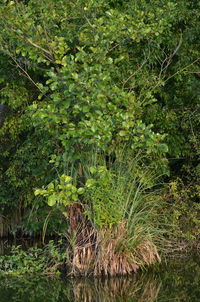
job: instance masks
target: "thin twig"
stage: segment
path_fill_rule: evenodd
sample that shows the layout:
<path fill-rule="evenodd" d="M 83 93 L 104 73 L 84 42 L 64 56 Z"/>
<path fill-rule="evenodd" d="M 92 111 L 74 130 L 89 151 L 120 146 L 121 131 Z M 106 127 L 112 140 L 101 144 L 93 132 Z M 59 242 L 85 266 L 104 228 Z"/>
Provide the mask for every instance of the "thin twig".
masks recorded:
<path fill-rule="evenodd" d="M 32 39 L 27 38 L 22 35 L 19 35 L 19 33 L 16 29 L 12 28 L 10 28 L 11 31 L 17 33 L 21 39 L 26 41 L 30 44 L 36 48 L 41 50 L 43 52 L 49 55 L 48 58 L 44 53 L 45 59 L 46 57 L 49 61 L 54 62 L 52 58 L 52 53 L 48 50 L 42 47 L 36 43 L 31 40 Z"/>
<path fill-rule="evenodd" d="M 177 46 L 171 55 L 162 62 L 161 66 L 161 70 L 159 74 L 159 78 L 160 80 L 161 76 L 164 72 L 168 68 L 172 61 L 172 59 L 178 51 L 180 48 L 182 44 L 182 35 L 181 33 L 179 42 Z M 164 67 L 164 65 L 167 60 L 167 63 Z"/>
<path fill-rule="evenodd" d="M 84 13 L 84 17 L 89 25 L 94 29 L 95 27 L 96 26 L 92 25 L 90 21 Z"/>
<path fill-rule="evenodd" d="M 166 82 L 170 79 L 177 75 L 178 74 L 182 72 L 189 67 L 193 65 L 199 61 L 200 61 L 200 57 L 198 58 L 188 65 L 187 65 L 181 69 L 179 70 L 175 73 L 168 77 L 165 81 Z"/>
<path fill-rule="evenodd" d="M 17 67 L 21 68 L 20 69 L 25 75 L 34 85 L 35 86 L 37 87 L 39 91 L 43 93 L 43 91 L 41 89 L 36 83 L 30 76 L 27 72 L 18 62 L 10 53 L 10 56 L 17 66 Z"/>
<path fill-rule="evenodd" d="M 104 56 L 105 56 L 110 52 L 116 48 L 121 44 L 119 43 L 118 43 L 112 47 L 107 49 L 105 52 Z"/>
<path fill-rule="evenodd" d="M 1 87 L 0 92 L 7 88 L 7 86 L 6 86 L 2 88 Z"/>
<path fill-rule="evenodd" d="M 187 70 L 183 72 L 191 74 L 196 74 L 200 76 L 200 72 L 198 71 L 187 71 Z"/>
<path fill-rule="evenodd" d="M 125 80 L 123 84 L 122 89 L 124 89 L 124 87 L 128 81 L 138 73 L 138 71 L 140 71 L 147 61 L 148 60 L 144 60 L 137 70 L 133 73 Z"/>
<path fill-rule="evenodd" d="M 26 41 L 28 42 L 33 46 L 37 48 L 50 55 L 51 55 L 51 52 L 45 49 L 37 44 L 31 40 L 27 38 Z"/>

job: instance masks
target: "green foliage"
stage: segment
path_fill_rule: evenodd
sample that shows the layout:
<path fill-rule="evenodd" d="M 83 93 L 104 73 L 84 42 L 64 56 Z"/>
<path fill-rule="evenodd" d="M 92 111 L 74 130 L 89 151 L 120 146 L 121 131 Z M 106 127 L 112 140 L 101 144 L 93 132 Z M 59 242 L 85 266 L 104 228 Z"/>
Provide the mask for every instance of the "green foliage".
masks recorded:
<path fill-rule="evenodd" d="M 39 99 L 44 98 L 43 102 L 34 102 L 31 109 L 36 112 L 33 116 L 35 125 L 45 126 L 53 135 L 57 135 L 63 146 L 68 150 L 79 147 L 84 148 L 85 144 L 95 144 L 101 149 L 113 148 L 114 144 L 132 140 L 133 134 L 137 121 L 141 115 L 142 107 L 146 105 L 146 100 L 154 100 L 148 84 L 141 88 L 141 75 L 143 79 L 146 67 L 140 71 L 135 70 L 136 76 L 130 75 L 130 71 L 135 64 L 143 63 L 143 58 L 134 58 L 126 52 L 127 48 L 127 34 L 131 44 L 136 48 L 142 34 L 145 39 L 145 35 L 159 35 L 158 31 L 163 31 L 165 27 L 157 29 L 158 24 L 153 22 L 154 16 L 149 15 L 151 26 L 143 23 L 143 16 L 141 12 L 135 11 L 137 18 L 128 13 L 122 13 L 115 10 L 107 10 L 105 6 L 95 8 L 90 6 L 94 2 L 89 1 L 84 8 L 79 4 L 70 3 L 64 10 L 66 15 L 61 23 L 64 27 L 71 18 L 72 10 L 77 4 L 77 15 L 84 10 L 85 12 L 81 20 L 82 30 L 74 31 L 80 24 L 74 23 L 65 34 L 61 31 L 57 37 L 57 30 L 51 21 L 48 25 L 48 30 L 51 34 L 51 40 L 47 41 L 42 24 L 36 25 L 40 17 L 39 13 L 47 2 L 45 1 L 33 6 L 31 1 L 28 6 L 22 6 L 25 20 L 16 20 L 17 10 L 13 5 L 8 12 L 7 23 L 11 22 L 14 30 L 9 31 L 10 39 L 18 35 L 21 37 L 15 50 L 15 55 L 26 57 L 30 65 L 29 69 L 37 68 L 39 73 L 41 63 L 48 66 L 43 73 L 45 83 L 34 82 L 39 94 Z M 126 89 L 125 86 L 130 76 L 135 88 L 139 90 L 138 95 Z M 52 3 L 52 12 L 61 12 L 57 5 Z M 34 41 L 28 37 L 24 39 L 24 35 L 33 36 L 33 27 L 36 27 L 36 35 L 34 32 Z M 88 18 L 89 12 L 94 14 L 91 24 Z M 13 54 L 5 49 L 6 53 L 12 58 Z M 58 4 L 62 7 L 67 5 L 62 1 Z M 11 17 L 11 13 L 15 15 L 15 21 Z M 46 14 L 45 22 L 50 21 Z M 46 48 L 42 48 L 45 40 Z M 124 21 L 128 29 L 124 28 Z M 122 84 L 120 78 L 124 78 Z M 143 94 L 145 99 L 141 100 Z M 49 47 L 51 51 L 45 49 Z"/>
<path fill-rule="evenodd" d="M 0 260 L 1 268 L 0 272 L 2 272 L 19 275 L 24 274 L 37 273 L 41 275 L 44 274 L 58 273 L 58 268 L 63 265 L 66 260 L 66 254 L 60 250 L 59 246 L 55 246 L 52 240 L 43 248 L 39 248 L 33 247 L 26 250 L 22 250 L 21 246 L 17 246 L 13 247 L 9 255 L 0 256 Z"/>
<path fill-rule="evenodd" d="M 39 189 L 35 190 L 35 195 L 42 195 L 47 198 L 47 202 L 50 207 L 57 205 L 59 206 L 60 205 L 67 206 L 73 203 L 74 202 L 78 201 L 78 197 L 83 193 L 84 189 L 82 188 L 78 188 L 72 184 L 72 177 L 62 174 L 59 178 L 59 180 L 55 180 L 54 182 L 49 183 L 46 189 Z"/>
<path fill-rule="evenodd" d="M 110 228 L 114 225 L 115 226 L 119 224 L 122 217 L 122 202 L 123 198 L 121 194 L 116 191 L 114 181 L 115 176 L 113 172 L 109 171 L 105 166 L 98 166 L 96 167 L 90 167 L 91 178 L 87 179 L 85 192 L 83 195 L 85 206 L 85 213 L 88 217 L 94 224 L 97 228 L 101 229 L 105 228 Z"/>
<path fill-rule="evenodd" d="M 5 211 L 8 206 L 18 208 L 22 202 L 23 209 L 37 202 L 32 190 L 37 187 L 45 186 L 55 180 L 55 171 L 48 162 L 53 156 L 60 174 L 70 175 L 72 171 L 66 171 L 66 156 L 73 161 L 81 158 L 91 147 L 108 153 L 122 149 L 125 142 L 129 142 L 135 151 L 141 150 L 157 169 L 161 169 L 166 172 L 166 164 L 165 155 L 167 148 L 163 141 L 166 136 L 154 133 L 151 125 L 147 125 L 141 120 L 143 109 L 147 105 L 156 101 L 150 88 L 157 80 L 154 70 L 148 84 L 145 79 L 149 71 L 149 64 L 153 58 L 147 58 L 145 52 L 140 58 L 138 54 L 145 38 L 150 37 L 156 39 L 168 26 L 161 11 L 157 10 L 157 16 L 162 21 L 160 25 L 156 22 L 156 16 L 150 13 L 146 15 L 140 9 L 130 10 L 125 7 L 123 12 L 111 7 L 106 1 L 96 4 L 92 1 L 67 2 L 61 1 L 29 1 L 28 3 L 8 1 L 0 7 L 0 13 L 3 17 L 5 22 L 1 26 L 0 42 L 2 46 L 2 57 L 5 71 L 1 73 L 2 88 L 1 93 L 2 101 L 10 107 L 11 111 L 0 131 L 3 139 L 2 161 L 8 163 L 3 166 L 1 177 L 2 179 L 1 202 L 5 204 Z M 50 196 L 49 204 L 55 204 L 57 197 Z M 10 80 L 7 69 L 12 76 Z M 77 199 L 74 194 L 73 200 Z"/>
<path fill-rule="evenodd" d="M 184 184 L 182 180 L 178 178 L 178 179 L 170 182 L 169 185 L 168 200 L 172 205 L 170 211 L 171 213 L 172 223 L 178 227 L 174 230 L 175 234 L 174 235 L 185 239 L 190 242 L 195 242 L 198 238 L 200 230 L 200 205 L 197 201 L 200 195 L 200 189 L 199 185 L 195 184 Z"/>
<path fill-rule="evenodd" d="M 83 205 L 87 216 L 96 228 L 105 232 L 108 230 L 114 230 L 124 223 L 129 234 L 125 234 L 121 241 L 121 248 L 131 251 L 133 248 L 138 246 L 141 241 L 149 240 L 161 247 L 163 240 L 163 236 L 166 226 L 166 222 L 164 218 L 164 214 L 160 210 L 164 205 L 160 197 L 159 182 L 162 178 L 154 175 L 150 166 L 142 166 L 143 158 L 139 155 L 133 159 L 132 150 L 122 153 L 114 162 L 109 164 L 109 170 L 105 165 L 101 166 L 97 164 L 89 168 L 87 161 L 84 167 L 87 177 L 85 186 L 85 190 L 83 194 Z"/>
<path fill-rule="evenodd" d="M 26 225 L 29 233 L 36 232 L 41 228 L 23 221 L 24 217 L 35 217 L 37 221 L 44 221 L 52 206 L 68 206 L 80 200 L 83 204 L 86 197 L 89 209 L 93 203 L 93 219 L 98 226 L 116 224 L 120 219 L 121 209 L 115 208 L 115 215 L 113 210 L 119 199 L 124 204 L 129 193 L 124 198 L 117 188 L 126 186 L 126 181 L 117 175 L 110 167 L 106 167 L 106 158 L 113 154 L 117 158 L 127 145 L 132 150 L 131 157 L 126 160 L 126 167 L 140 153 L 141 159 L 138 168 L 145 178 L 145 167 L 149 167 L 155 176 L 166 174 L 173 182 L 173 176 L 181 176 L 183 164 L 195 171 L 199 164 L 199 40 L 200 33 L 199 12 L 199 4 L 187 0 L 173 1 L 156 0 L 126 1 L 87 0 L 83 1 L 46 0 L 40 1 L 8 1 L 0 3 L 0 18 L 5 21 L 0 24 L 1 67 L 0 72 L 0 93 L 1 103 L 7 105 L 9 109 L 0 129 L 1 142 L 0 147 L 0 203 L 2 214 L 10 219 L 10 213 L 15 213 L 16 219 L 11 225 Z M 104 165 L 104 171 L 91 173 L 89 178 L 86 170 L 80 171 L 80 164 L 91 156 L 91 149 L 104 156 L 103 164 L 94 165 L 97 170 Z M 197 189 L 198 181 L 194 174 L 187 171 L 182 178 L 192 177 L 190 192 Z M 183 217 L 184 209 L 180 203 L 177 209 Z M 192 195 L 187 192 L 185 199 L 193 199 Z M 132 183 L 139 180 L 130 175 Z M 135 183 L 133 193 L 139 189 Z M 43 201 L 42 195 L 47 199 L 47 205 Z M 144 195 L 148 195 L 148 190 L 144 189 Z M 98 218 L 95 213 L 101 213 Z"/>

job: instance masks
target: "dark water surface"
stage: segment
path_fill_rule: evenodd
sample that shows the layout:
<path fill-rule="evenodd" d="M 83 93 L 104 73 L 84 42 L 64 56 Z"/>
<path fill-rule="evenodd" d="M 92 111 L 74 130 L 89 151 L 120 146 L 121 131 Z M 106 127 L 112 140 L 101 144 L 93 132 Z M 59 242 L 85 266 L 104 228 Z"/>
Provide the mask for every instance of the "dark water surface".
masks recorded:
<path fill-rule="evenodd" d="M 186 257 L 170 261 L 167 265 L 163 265 L 152 272 L 138 274 L 134 277 L 106 279 L 102 280 L 96 279 L 60 279 L 59 277 L 19 276 L 20 277 L 0 275 L 0 302 L 16 301 L 25 302 L 47 302 L 97 302 L 150 302 L 157 301 L 164 302 L 169 301 L 200 302 L 200 261 L 198 257 Z"/>

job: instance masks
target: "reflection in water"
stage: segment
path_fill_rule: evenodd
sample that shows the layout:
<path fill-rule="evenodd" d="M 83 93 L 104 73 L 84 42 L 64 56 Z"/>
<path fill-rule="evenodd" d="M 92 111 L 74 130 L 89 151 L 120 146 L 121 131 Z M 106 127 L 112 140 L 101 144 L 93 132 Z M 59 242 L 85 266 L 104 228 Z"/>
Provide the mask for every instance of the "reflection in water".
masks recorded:
<path fill-rule="evenodd" d="M 86 302 L 103 302 L 126 301 L 131 301 L 131 299 L 136 298 L 138 302 L 151 302 L 156 301 L 159 291 L 160 287 L 160 283 L 155 280 L 156 279 L 143 278 L 143 280 L 138 280 L 138 281 L 134 278 L 121 278 L 117 278 L 101 280 L 97 279 L 89 281 L 87 280 L 81 280 L 72 282 L 74 301 L 77 302 L 83 301 Z"/>
<path fill-rule="evenodd" d="M 75 280 L 75 279 L 64 281 L 52 278 L 33 278 L 35 279 L 27 278 L 21 278 L 5 277 L 0 278 L 0 302 L 6 302 L 10 300 L 25 302 L 26 301 L 50 301 L 55 302 L 59 301 L 84 302 L 112 302 L 116 301 L 121 302 L 131 301 L 148 302 L 156 301 L 160 287 L 160 283 L 155 280 L 156 279 L 143 278 L 143 280 L 136 280 L 136 278 L 117 278 L 101 280 L 99 279 L 92 280 L 84 279 Z"/>
<path fill-rule="evenodd" d="M 200 293 L 200 279 L 199 260 L 195 260 L 190 258 L 171 263 L 166 266 L 162 266 L 157 272 L 140 275 L 139 274 L 132 277 L 123 278 L 101 279 L 68 279 L 64 280 L 57 277 L 41 277 L 33 276 L 21 277 L 0 275 L 0 302 L 16 301 L 17 302 L 48 302 L 113 302 L 167 302 L 171 301 L 180 302 L 195 302 L 199 301 Z"/>

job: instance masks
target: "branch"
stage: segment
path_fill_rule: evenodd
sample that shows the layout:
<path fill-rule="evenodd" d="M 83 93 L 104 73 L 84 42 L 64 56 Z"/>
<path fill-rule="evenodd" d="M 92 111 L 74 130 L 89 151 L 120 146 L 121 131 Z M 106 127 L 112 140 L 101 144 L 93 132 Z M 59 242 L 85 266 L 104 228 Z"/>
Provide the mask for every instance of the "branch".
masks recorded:
<path fill-rule="evenodd" d="M 43 93 L 43 91 L 41 89 L 37 84 L 30 76 L 27 72 L 18 62 L 15 57 L 10 54 L 10 56 L 15 63 L 25 75 L 33 84 L 35 86 L 36 86 L 39 91 Z"/>
<path fill-rule="evenodd" d="M 95 27 L 96 26 L 92 25 L 90 21 L 84 13 L 84 18 L 85 18 L 87 22 L 90 26 L 91 27 L 94 29 Z"/>
<path fill-rule="evenodd" d="M 27 38 L 26 41 L 27 39 L 27 43 L 28 42 L 33 46 L 37 48 L 50 55 L 51 55 L 51 52 L 45 49 L 37 44 L 31 40 Z"/>
<path fill-rule="evenodd" d="M 173 77 L 180 73 L 185 71 L 185 69 L 186 69 L 191 66 L 198 62 L 199 60 L 200 62 L 200 57 L 198 58 L 191 63 L 187 65 L 181 69 L 179 70 L 175 73 L 167 78 L 165 81 L 166 82 Z M 185 72 L 189 73 L 188 72 L 188 71 Z"/>
<path fill-rule="evenodd" d="M 128 81 L 138 73 L 138 71 L 140 71 L 147 61 L 148 60 L 144 60 L 137 70 L 128 77 L 124 82 L 122 87 L 124 90 L 124 87 Z"/>
<path fill-rule="evenodd" d="M 162 62 L 161 66 L 161 70 L 159 74 L 159 78 L 160 80 L 161 76 L 164 72 L 168 68 L 172 61 L 172 59 L 178 51 L 182 43 L 182 32 L 180 38 L 180 39 L 178 44 L 174 51 L 173 52 L 170 56 L 165 58 L 166 59 Z M 167 62 L 166 66 L 165 63 L 165 62 Z"/>
<path fill-rule="evenodd" d="M 7 88 L 7 86 L 6 86 L 2 88 L 1 87 L 0 92 Z"/>
<path fill-rule="evenodd" d="M 51 57 L 48 57 L 44 55 L 46 58 L 52 62 L 55 62 L 52 59 L 52 53 L 48 50 L 42 47 L 36 43 L 31 40 L 32 39 L 27 38 L 21 34 L 19 34 L 19 33 L 16 29 L 12 28 L 10 28 L 11 31 L 17 33 L 21 39 L 26 41 L 30 44 L 36 48 L 41 50 L 43 52 L 49 55 Z"/>

